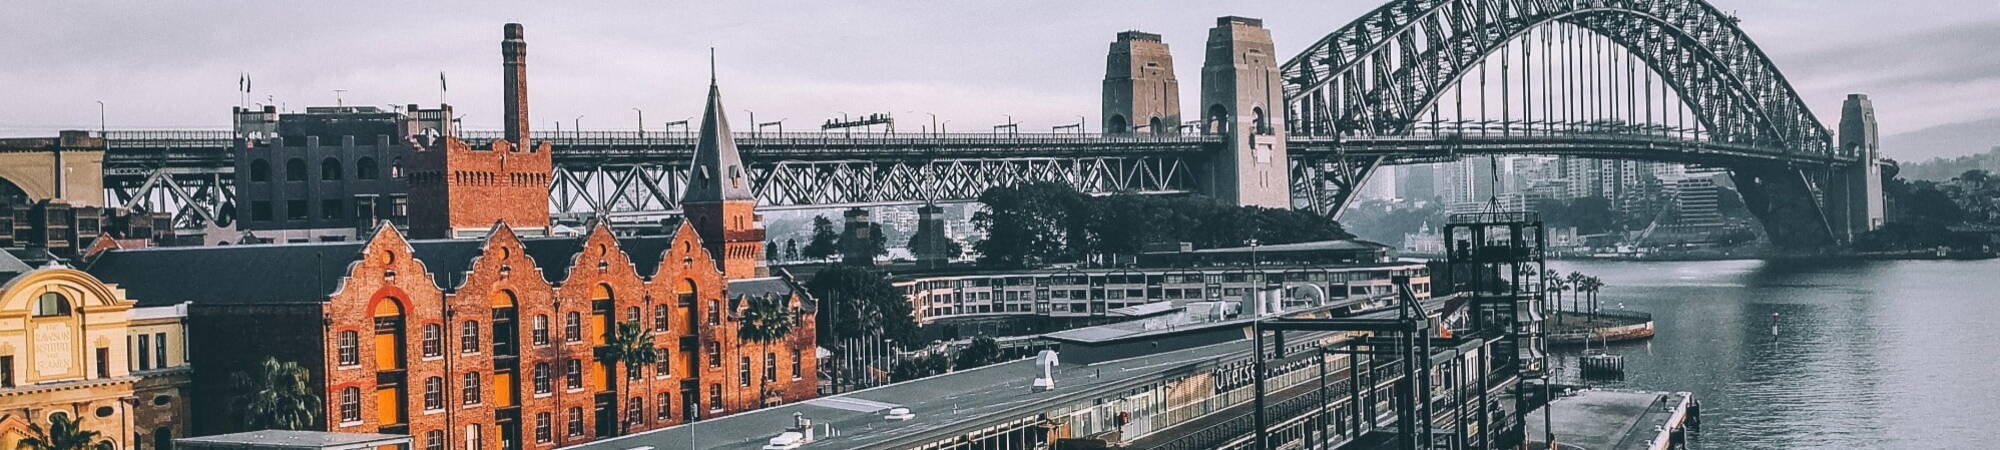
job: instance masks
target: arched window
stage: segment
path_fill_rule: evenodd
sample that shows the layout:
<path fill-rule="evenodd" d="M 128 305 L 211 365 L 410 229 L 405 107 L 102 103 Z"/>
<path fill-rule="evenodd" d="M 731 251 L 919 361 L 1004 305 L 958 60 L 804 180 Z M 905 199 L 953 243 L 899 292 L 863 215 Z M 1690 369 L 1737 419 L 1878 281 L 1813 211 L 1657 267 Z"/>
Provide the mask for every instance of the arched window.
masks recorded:
<path fill-rule="evenodd" d="M 433 323 L 424 325 L 422 333 L 422 353 L 423 357 L 438 357 L 442 355 L 441 342 L 441 325 Z"/>
<path fill-rule="evenodd" d="M 626 307 L 626 321 L 636 323 L 640 320 L 639 314 L 641 309 L 635 306 Z"/>
<path fill-rule="evenodd" d="M 1122 134 L 1130 132 L 1128 129 L 1128 123 L 1124 115 L 1120 114 L 1114 114 L 1107 118 L 1105 126 L 1105 132 L 1109 134 Z"/>
<path fill-rule="evenodd" d="M 444 408 L 442 377 L 432 376 L 425 379 L 424 384 L 423 403 L 425 410 L 438 410 Z"/>
<path fill-rule="evenodd" d="M 403 171 L 402 162 L 400 157 L 396 157 L 391 160 L 389 175 L 392 179 L 400 179 L 404 177 Z"/>
<path fill-rule="evenodd" d="M 1272 134 L 1272 130 L 1269 124 L 1268 119 L 1262 107 L 1252 107 L 1253 128 L 1256 134 Z"/>
<path fill-rule="evenodd" d="M 1153 135 L 1166 135 L 1171 134 L 1176 130 L 1170 130 L 1168 125 L 1165 124 L 1163 118 L 1156 116 L 1149 118 L 1148 129 Z"/>
<path fill-rule="evenodd" d="M 581 407 L 570 407 L 567 412 L 567 419 L 566 434 L 571 437 L 582 436 L 584 432 L 583 413 Z"/>
<path fill-rule="evenodd" d="M 268 161 L 261 159 L 255 159 L 251 162 L 250 169 L 250 181 L 257 182 L 266 182 L 270 180 L 271 167 Z"/>
<path fill-rule="evenodd" d="M 582 389 L 582 369 L 581 360 L 575 359 L 571 359 L 566 361 L 566 368 L 565 379 L 566 389 L 573 390 Z"/>
<path fill-rule="evenodd" d="M 34 313 L 35 317 L 68 316 L 71 312 L 71 304 L 66 297 L 59 293 L 55 292 L 45 292 L 39 296 Z"/>
<path fill-rule="evenodd" d="M 173 445 L 172 441 L 173 435 L 171 427 L 162 427 L 156 429 L 153 434 L 154 450 L 173 450 Z"/>
<path fill-rule="evenodd" d="M 535 415 L 534 434 L 534 440 L 538 443 L 547 443 L 552 441 L 551 416 L 548 412 L 542 412 Z"/>
<path fill-rule="evenodd" d="M 1209 134 L 1224 134 L 1229 132 L 1229 112 L 1223 105 L 1217 104 L 1210 107 L 1204 119 L 1204 131 Z"/>
<path fill-rule="evenodd" d="M 653 305 L 653 329 L 658 332 L 664 332 L 669 331 L 670 326 L 669 319 L 669 311 L 667 305 Z"/>
<path fill-rule="evenodd" d="M 479 372 L 467 372 L 463 374 L 462 393 L 462 403 L 467 405 L 478 404 L 481 402 L 481 378 Z"/>
<path fill-rule="evenodd" d="M 627 419 L 627 423 L 631 425 L 638 425 L 643 423 L 643 401 L 641 397 L 636 396 L 629 399 L 626 413 Z"/>
<path fill-rule="evenodd" d="M 363 157 L 357 159 L 355 170 L 355 178 L 361 180 L 372 180 L 377 178 L 378 174 L 378 169 L 376 160 L 371 157 Z"/>
<path fill-rule="evenodd" d="M 670 408 L 671 397 L 670 393 L 664 392 L 658 394 L 656 408 L 656 416 L 659 421 L 664 421 L 671 420 L 671 406 Z"/>
<path fill-rule="evenodd" d="M 341 422 L 357 422 L 361 420 L 360 396 L 360 390 L 356 387 L 347 387 L 341 391 L 339 398 L 339 413 Z"/>
<path fill-rule="evenodd" d="M 581 340 L 581 319 L 579 313 L 572 311 L 565 314 L 564 335 L 566 342 L 576 342 Z"/>
<path fill-rule="evenodd" d="M 322 160 L 320 171 L 320 179 L 328 181 L 340 180 L 343 176 L 342 171 L 342 166 L 339 160 L 335 158 L 329 157 Z"/>
<path fill-rule="evenodd" d="M 479 323 L 476 321 L 466 321 L 462 323 L 461 344 L 461 353 L 477 353 L 480 347 L 479 334 Z"/>
<path fill-rule="evenodd" d="M 285 173 L 287 181 L 305 181 L 307 178 L 307 167 L 303 159 L 297 158 L 291 158 L 286 161 Z"/>
<path fill-rule="evenodd" d="M 537 346 L 545 346 L 550 343 L 549 326 L 549 320 L 547 315 L 537 315 L 532 318 L 531 325 L 531 342 Z"/>
<path fill-rule="evenodd" d="M 337 353 L 338 365 L 345 366 L 359 365 L 358 346 L 358 335 L 356 331 L 349 330 L 339 332 L 337 338 Z"/>
<path fill-rule="evenodd" d="M 532 376 L 533 392 L 536 394 L 547 394 L 552 392 L 551 368 L 548 363 L 536 363 L 533 369 Z"/>

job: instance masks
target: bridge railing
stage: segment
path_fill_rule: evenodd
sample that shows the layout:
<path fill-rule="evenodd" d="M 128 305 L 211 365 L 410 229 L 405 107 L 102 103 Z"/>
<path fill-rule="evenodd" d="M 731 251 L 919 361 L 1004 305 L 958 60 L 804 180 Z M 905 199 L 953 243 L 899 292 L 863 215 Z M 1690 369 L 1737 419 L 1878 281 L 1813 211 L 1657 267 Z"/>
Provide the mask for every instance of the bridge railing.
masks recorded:
<path fill-rule="evenodd" d="M 104 133 L 109 147 L 116 148 L 142 147 L 147 148 L 172 147 L 228 147 L 236 135 L 230 130 L 177 130 L 162 129 L 158 130 L 109 130 Z"/>
<path fill-rule="evenodd" d="M 765 146 L 916 145 L 950 146 L 961 145 L 1014 145 L 1065 144 L 1083 142 L 1101 143 L 1168 144 L 1209 142 L 1218 138 L 1195 135 L 1178 136 L 1174 135 L 1071 133 L 904 133 L 870 132 L 737 132 L 731 134 L 740 144 Z M 544 131 L 532 133 L 533 139 L 550 141 L 558 146 L 617 146 L 621 147 L 672 146 L 691 146 L 700 139 L 698 133 L 689 131 Z M 503 138 L 504 132 L 488 130 L 466 130 L 458 133 L 460 138 L 470 141 L 487 141 Z"/>

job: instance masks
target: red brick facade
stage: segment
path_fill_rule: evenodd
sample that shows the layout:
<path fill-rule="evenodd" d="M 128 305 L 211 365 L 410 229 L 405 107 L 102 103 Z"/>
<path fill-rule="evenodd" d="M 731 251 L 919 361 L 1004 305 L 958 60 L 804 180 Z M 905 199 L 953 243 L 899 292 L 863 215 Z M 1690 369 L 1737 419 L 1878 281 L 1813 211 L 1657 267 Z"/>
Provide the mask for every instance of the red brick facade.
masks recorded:
<path fill-rule="evenodd" d="M 321 356 L 315 375 L 323 373 L 328 431 L 408 433 L 422 449 L 432 438 L 444 439 L 443 448 L 461 450 L 472 435 L 485 442 L 477 448 L 552 448 L 597 440 L 604 417 L 625 422 L 608 424 L 611 436 L 683 423 L 689 398 L 699 403 L 704 418 L 814 397 L 817 385 L 813 317 L 798 294 L 787 299 L 799 322 L 785 341 L 745 344 L 736 334 L 744 297 L 725 298 L 729 285 L 691 228 L 684 223 L 649 278 L 642 277 L 607 227 L 595 226 L 569 262 L 566 274 L 542 274 L 515 233 L 503 225 L 493 230 L 462 279 L 434 281 L 421 260 L 410 257 L 412 246 L 391 227 L 379 231 L 324 306 L 323 349 L 268 349 L 274 354 Z M 627 381 L 627 366 L 602 363 L 595 355 L 617 324 L 634 321 L 648 331 L 665 364 L 637 367 L 636 379 Z M 537 383 L 537 370 L 547 370 L 547 383 Z M 580 370 L 573 385 L 569 375 L 572 364 Z M 431 385 L 438 385 L 438 395 L 426 394 Z M 709 322 L 711 305 L 721 308 Z M 708 400 L 720 392 L 720 406 Z M 469 380 L 478 384 L 469 396 Z"/>
<path fill-rule="evenodd" d="M 486 148 L 476 148 L 456 138 L 446 137 L 434 148 L 418 147 L 410 167 L 408 182 L 412 204 L 409 213 L 410 232 L 413 237 L 425 239 L 477 236 L 499 221 L 513 224 L 531 235 L 544 235 L 550 220 L 547 208 L 548 187 L 553 169 L 550 143 L 544 142 L 524 150 L 504 140 L 494 140 Z"/>

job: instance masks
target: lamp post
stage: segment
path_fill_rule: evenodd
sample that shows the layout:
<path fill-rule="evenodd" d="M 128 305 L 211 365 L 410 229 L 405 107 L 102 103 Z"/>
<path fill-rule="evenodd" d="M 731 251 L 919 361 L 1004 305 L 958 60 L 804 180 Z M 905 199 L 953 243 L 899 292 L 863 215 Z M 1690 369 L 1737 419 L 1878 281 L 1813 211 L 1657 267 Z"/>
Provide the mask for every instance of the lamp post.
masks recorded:
<path fill-rule="evenodd" d="M 631 108 L 638 114 L 638 135 L 641 140 L 644 140 L 645 136 L 644 131 L 644 127 L 643 110 L 637 107 Z"/>
<path fill-rule="evenodd" d="M 758 122 L 756 121 L 754 111 L 745 108 L 746 113 L 748 113 L 750 122 L 755 127 Z M 753 136 L 759 134 L 762 128 L 758 127 L 753 129 Z"/>
<path fill-rule="evenodd" d="M 931 129 L 933 133 L 937 133 L 939 124 L 936 114 L 928 112 L 923 113 L 929 115 L 931 122 Z M 917 113 L 914 111 L 905 111 L 912 114 Z"/>
<path fill-rule="evenodd" d="M 103 139 L 109 138 L 106 134 L 106 127 L 105 112 L 106 104 L 101 100 L 97 100 L 96 102 L 99 107 L 100 117 L 100 133 L 99 137 Z"/>
<path fill-rule="evenodd" d="M 580 125 L 580 119 L 585 116 L 580 114 L 573 119 L 572 127 L 578 138 L 581 139 L 582 135 Z"/>

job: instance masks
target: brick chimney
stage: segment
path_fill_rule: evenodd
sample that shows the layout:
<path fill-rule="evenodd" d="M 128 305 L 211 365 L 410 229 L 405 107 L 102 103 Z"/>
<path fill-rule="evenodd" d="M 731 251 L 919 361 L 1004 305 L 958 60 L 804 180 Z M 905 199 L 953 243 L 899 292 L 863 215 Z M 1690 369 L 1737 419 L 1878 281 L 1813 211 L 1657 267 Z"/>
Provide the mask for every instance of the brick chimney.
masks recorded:
<path fill-rule="evenodd" d="M 523 26 L 518 23 L 509 23 L 504 26 L 504 38 L 502 44 L 504 75 L 504 87 L 505 139 L 518 151 L 524 149 L 531 149 L 529 142 L 531 138 L 528 109 L 526 69 L 526 46 Z"/>

